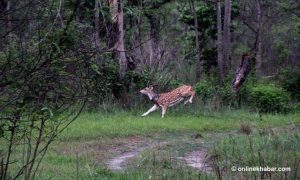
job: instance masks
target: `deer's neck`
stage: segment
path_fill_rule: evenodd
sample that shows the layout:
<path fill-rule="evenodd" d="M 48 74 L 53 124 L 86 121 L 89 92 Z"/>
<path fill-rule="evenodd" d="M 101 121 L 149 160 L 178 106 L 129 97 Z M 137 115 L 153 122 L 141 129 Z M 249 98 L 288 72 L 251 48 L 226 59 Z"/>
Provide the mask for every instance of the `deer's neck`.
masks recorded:
<path fill-rule="evenodd" d="M 151 92 L 147 94 L 150 100 L 152 100 L 156 98 L 157 96 L 158 98 L 158 94 L 154 92 Z"/>

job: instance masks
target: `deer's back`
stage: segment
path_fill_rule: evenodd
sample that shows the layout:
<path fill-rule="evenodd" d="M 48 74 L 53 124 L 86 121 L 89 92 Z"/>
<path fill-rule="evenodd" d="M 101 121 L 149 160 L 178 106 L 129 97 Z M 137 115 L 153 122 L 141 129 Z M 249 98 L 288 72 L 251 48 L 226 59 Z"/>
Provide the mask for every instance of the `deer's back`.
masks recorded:
<path fill-rule="evenodd" d="M 190 91 L 192 90 L 192 86 L 188 85 L 183 85 L 171 91 L 164 93 L 159 94 L 159 97 L 157 101 L 159 105 L 168 105 L 173 103 L 177 103 L 175 102 L 178 101 L 182 100 L 182 98 L 186 97 L 189 92 Z"/>

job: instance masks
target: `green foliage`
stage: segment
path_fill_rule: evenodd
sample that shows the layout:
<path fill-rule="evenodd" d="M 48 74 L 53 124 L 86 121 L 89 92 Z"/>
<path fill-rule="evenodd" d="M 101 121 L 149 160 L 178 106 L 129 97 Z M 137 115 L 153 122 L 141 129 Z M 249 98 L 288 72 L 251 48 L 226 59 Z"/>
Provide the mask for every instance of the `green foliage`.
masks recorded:
<path fill-rule="evenodd" d="M 218 84 L 216 76 L 212 75 L 210 76 L 202 76 L 202 78 L 195 86 L 195 88 L 197 95 L 198 96 L 205 102 L 209 101 L 207 100 L 214 101 L 212 100 L 216 98 L 218 99 L 220 98 L 223 103 L 227 101 L 231 96 L 232 95 L 231 88 L 231 84 L 230 82 L 232 78 L 231 76 L 227 76 L 225 80 L 224 86 L 220 86 L 216 84 Z"/>
<path fill-rule="evenodd" d="M 118 64 L 112 59 L 108 56 L 103 56 L 102 59 L 102 64 L 98 64 L 94 62 L 89 63 L 88 70 L 87 75 L 88 73 L 88 77 L 87 81 L 89 90 L 89 95 L 90 101 L 101 102 L 107 95 L 109 92 L 110 94 L 113 89 L 121 89 L 119 88 L 123 86 L 122 82 L 118 83 L 119 78 L 118 71 Z"/>
<path fill-rule="evenodd" d="M 287 91 L 291 93 L 291 94 L 294 99 L 299 101 L 300 99 L 300 72 L 298 68 L 286 68 L 281 71 L 279 75 L 279 79 L 283 88 Z"/>
<path fill-rule="evenodd" d="M 250 73 L 248 77 L 247 77 L 238 94 L 238 98 L 237 96 L 239 102 L 245 105 L 249 105 L 249 104 L 251 100 L 250 94 L 251 90 L 254 86 L 256 86 L 258 80 L 257 79 L 254 73 Z"/>
<path fill-rule="evenodd" d="M 216 48 L 217 47 L 209 45 L 211 41 L 215 41 L 217 39 L 216 20 L 217 20 L 215 7 L 214 3 L 206 1 L 195 1 L 195 9 L 197 16 L 198 22 L 199 40 L 200 48 L 201 52 L 200 53 L 202 63 L 203 61 L 203 66 L 207 74 L 213 68 L 217 65 L 216 59 L 217 55 Z M 189 5 L 178 4 L 178 10 L 180 14 L 179 20 L 186 24 L 190 29 L 186 30 L 182 36 L 183 53 L 193 61 L 189 61 L 190 64 L 194 63 L 194 57 L 196 52 L 194 47 L 195 41 L 195 34 L 196 29 L 194 28 L 195 22 L 193 11 Z M 232 11 L 231 17 L 233 21 L 237 17 L 239 13 L 238 8 L 238 1 L 234 0 L 232 2 Z M 231 28 L 233 32 L 236 28 L 232 25 Z M 222 3 L 222 8 L 224 8 L 224 3 Z M 187 4 L 189 3 L 186 0 L 185 2 Z M 224 16 L 221 17 L 224 19 Z"/>
<path fill-rule="evenodd" d="M 287 105 L 290 99 L 290 94 L 281 88 L 277 87 L 273 84 L 266 84 L 268 85 L 262 84 L 258 84 L 257 86 L 252 88 L 250 92 L 251 99 L 251 103 L 252 107 L 257 108 L 259 112 L 267 113 L 272 112 L 286 112 L 288 109 L 288 105 Z"/>
<path fill-rule="evenodd" d="M 130 75 L 132 78 L 132 83 L 133 83 L 136 90 L 138 90 L 146 87 L 150 77 L 148 72 L 138 73 L 134 71 L 129 72 L 132 74 Z"/>
<path fill-rule="evenodd" d="M 127 71 L 124 77 L 120 77 L 119 70 L 119 65 L 117 61 L 109 56 L 102 55 L 101 58 L 102 63 L 100 64 L 93 61 L 89 64 L 86 82 L 87 82 L 89 90 L 89 95 L 90 103 L 96 107 L 102 102 L 109 99 L 107 97 L 113 94 L 115 98 L 120 99 L 124 91 L 128 91 L 133 90 L 134 92 L 145 87 L 149 81 L 150 77 L 148 72 L 139 73 L 135 71 Z"/>
<path fill-rule="evenodd" d="M 279 63 L 281 63 L 285 61 L 291 54 L 292 53 L 290 49 L 287 48 L 285 44 L 287 42 L 280 41 L 275 44 L 275 49 L 278 54 L 278 59 Z"/>
<path fill-rule="evenodd" d="M 182 82 L 178 79 L 173 79 L 175 80 L 171 80 L 168 85 L 170 89 L 171 88 L 174 89 L 172 88 L 176 88 L 181 85 L 182 85 Z"/>
<path fill-rule="evenodd" d="M 196 89 L 197 96 L 201 97 L 201 99 L 205 101 L 212 98 L 214 95 L 216 91 L 216 89 L 214 83 L 215 83 L 215 79 L 211 77 L 207 77 L 205 78 L 203 77 L 195 86 L 195 91 Z"/>

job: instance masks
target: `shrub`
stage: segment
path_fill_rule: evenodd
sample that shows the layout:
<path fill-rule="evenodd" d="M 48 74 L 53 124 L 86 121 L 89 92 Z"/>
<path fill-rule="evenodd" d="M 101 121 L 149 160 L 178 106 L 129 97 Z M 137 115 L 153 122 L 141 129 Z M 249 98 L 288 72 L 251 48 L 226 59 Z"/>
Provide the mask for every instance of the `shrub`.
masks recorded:
<path fill-rule="evenodd" d="M 257 80 L 256 75 L 252 74 L 250 74 L 246 79 L 240 90 L 238 94 L 238 102 L 239 100 L 241 104 L 242 103 L 248 105 L 250 101 L 250 92 L 253 87 L 258 83 Z"/>
<path fill-rule="evenodd" d="M 282 87 L 289 92 L 290 92 L 292 97 L 296 100 L 300 101 L 300 71 L 295 68 L 287 68 L 283 70 L 280 73 L 279 77 Z"/>
<path fill-rule="evenodd" d="M 204 101 L 208 100 L 209 99 L 213 98 L 213 97 L 216 92 L 215 81 L 213 78 L 207 77 L 206 78 L 202 78 L 195 86 L 196 94 Z"/>
<path fill-rule="evenodd" d="M 178 79 L 174 79 L 172 80 L 168 83 L 168 86 L 171 88 L 176 88 L 181 85 L 184 84 Z"/>
<path fill-rule="evenodd" d="M 198 97 L 200 97 L 203 101 L 212 100 L 216 98 L 221 100 L 223 102 L 221 103 L 228 102 L 228 101 L 232 96 L 231 84 L 232 76 L 227 76 L 225 79 L 224 86 L 219 86 L 217 80 L 216 76 L 215 76 L 211 75 L 213 76 L 202 77 L 202 79 L 195 85 L 195 89 Z"/>
<path fill-rule="evenodd" d="M 221 86 L 216 86 L 216 93 L 221 97 L 222 101 L 228 101 L 232 96 L 231 83 L 229 82 L 227 82 L 223 85 L 225 86 L 219 87 Z"/>
<path fill-rule="evenodd" d="M 259 112 L 267 113 L 272 112 L 286 112 L 288 109 L 287 103 L 288 103 L 290 99 L 290 95 L 286 91 L 282 89 L 277 87 L 273 84 L 266 85 L 262 84 L 258 84 L 257 86 L 252 88 L 250 91 L 250 98 L 251 105 L 255 108 L 257 108 Z"/>

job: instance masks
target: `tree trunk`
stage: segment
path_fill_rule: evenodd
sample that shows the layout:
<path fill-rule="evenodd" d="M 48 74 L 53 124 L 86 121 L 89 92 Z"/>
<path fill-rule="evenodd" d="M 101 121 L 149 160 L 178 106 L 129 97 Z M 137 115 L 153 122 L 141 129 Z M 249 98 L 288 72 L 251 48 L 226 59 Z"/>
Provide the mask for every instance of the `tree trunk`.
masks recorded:
<path fill-rule="evenodd" d="M 136 49 L 138 58 L 140 62 L 140 63 L 145 64 L 145 63 L 144 59 L 145 60 L 142 56 L 143 49 L 142 42 L 142 36 L 141 31 L 142 33 L 141 26 L 141 18 L 142 14 L 141 16 L 142 8 L 142 1 L 140 1 L 138 5 L 139 11 L 138 17 L 136 19 L 136 25 L 135 38 L 136 44 L 134 45 L 139 47 L 137 48 Z"/>
<path fill-rule="evenodd" d="M 222 43 L 222 30 L 221 13 L 221 5 L 220 0 L 216 0 L 217 25 L 217 54 L 218 72 L 218 77 L 219 85 L 223 85 L 224 81 L 224 68 L 223 58 Z"/>
<path fill-rule="evenodd" d="M 109 48 L 113 50 L 113 57 L 118 58 L 119 62 L 119 69 L 120 81 L 124 81 L 124 77 L 128 69 L 128 63 L 125 52 L 124 37 L 124 18 L 123 13 L 122 0 L 108 0 L 109 5 L 110 9 L 111 19 L 111 23 L 109 29 L 109 35 L 108 44 Z M 114 93 L 115 97 L 119 98 L 123 107 L 128 108 L 130 104 L 129 103 L 128 95 L 127 91 L 129 86 L 129 84 L 124 84 L 123 88 L 118 90 Z"/>
<path fill-rule="evenodd" d="M 11 2 L 12 1 L 8 0 L 6 2 L 6 8 L 5 10 L 7 14 L 7 26 L 8 34 L 7 38 L 8 36 L 8 41 L 12 40 L 11 39 L 12 24 L 11 17 L 12 12 L 11 11 Z"/>
<path fill-rule="evenodd" d="M 195 0 L 191 0 L 191 6 L 193 13 L 194 19 L 195 23 L 194 21 L 195 37 L 196 50 L 195 63 L 195 79 L 197 83 L 200 79 L 201 73 L 200 54 L 199 37 L 199 33 L 198 29 L 199 29 L 197 13 L 195 7 Z"/>
<path fill-rule="evenodd" d="M 235 96 L 236 96 L 240 89 L 246 79 L 247 76 L 250 72 L 252 67 L 251 64 L 248 53 L 244 54 L 243 53 L 242 60 L 239 67 L 236 72 L 235 77 L 232 82 L 232 91 Z"/>
<path fill-rule="evenodd" d="M 149 20 L 150 28 L 150 56 L 149 63 L 150 67 L 154 65 L 156 68 L 159 64 L 159 62 L 161 58 L 160 55 L 159 39 L 160 23 L 160 18 L 155 14 L 151 13 L 147 13 L 146 15 Z"/>
<path fill-rule="evenodd" d="M 96 58 L 95 58 L 97 63 L 100 63 L 100 45 L 99 30 L 100 29 L 99 26 L 99 0 L 95 0 L 95 9 L 94 7 L 95 15 L 94 21 L 95 25 L 95 29 L 94 36 L 95 40 L 96 52 L 97 50 L 96 54 Z"/>
<path fill-rule="evenodd" d="M 124 39 L 124 29 L 123 24 L 124 20 L 123 17 L 123 13 L 122 0 L 108 0 L 109 5 L 110 7 L 111 19 L 112 23 L 110 29 L 110 36 L 109 42 L 108 44 L 111 49 L 114 50 L 114 56 L 118 58 L 120 67 L 119 72 L 122 78 L 124 76 L 127 70 L 128 65 L 127 64 L 127 60 L 125 52 Z"/>
<path fill-rule="evenodd" d="M 121 6 L 121 10 L 118 15 L 119 33 L 120 33 L 119 36 L 117 50 L 119 55 L 120 73 L 122 77 L 126 72 L 128 67 L 127 64 L 127 60 L 125 52 L 124 37 L 123 20 L 123 11 Z"/>
<path fill-rule="evenodd" d="M 257 11 L 256 18 L 257 23 L 256 32 L 257 30 L 256 39 L 256 45 L 255 49 L 256 59 L 256 74 L 257 76 L 261 76 L 262 74 L 262 68 L 261 70 L 262 62 L 262 44 L 261 40 L 262 30 L 262 17 L 261 4 L 260 0 L 256 0 L 256 13 Z"/>
<path fill-rule="evenodd" d="M 225 0 L 225 8 L 223 30 L 224 30 L 223 39 L 223 51 L 224 59 L 223 57 L 224 65 L 224 71 L 227 72 L 231 66 L 230 58 L 231 42 L 230 28 L 231 24 L 231 7 L 232 5 L 231 0 Z"/>
<path fill-rule="evenodd" d="M 161 61 L 162 51 L 159 44 L 160 44 L 160 31 L 161 29 L 160 20 L 162 17 L 154 11 L 156 10 L 163 6 L 163 5 L 172 1 L 173 0 L 162 0 L 158 1 L 152 2 L 152 5 L 150 6 L 148 11 L 145 11 L 145 16 L 148 18 L 150 26 L 150 45 L 149 50 L 150 56 L 148 65 L 150 65 L 150 67 L 155 67 L 153 68 L 159 69 L 163 68 L 163 62 Z"/>

